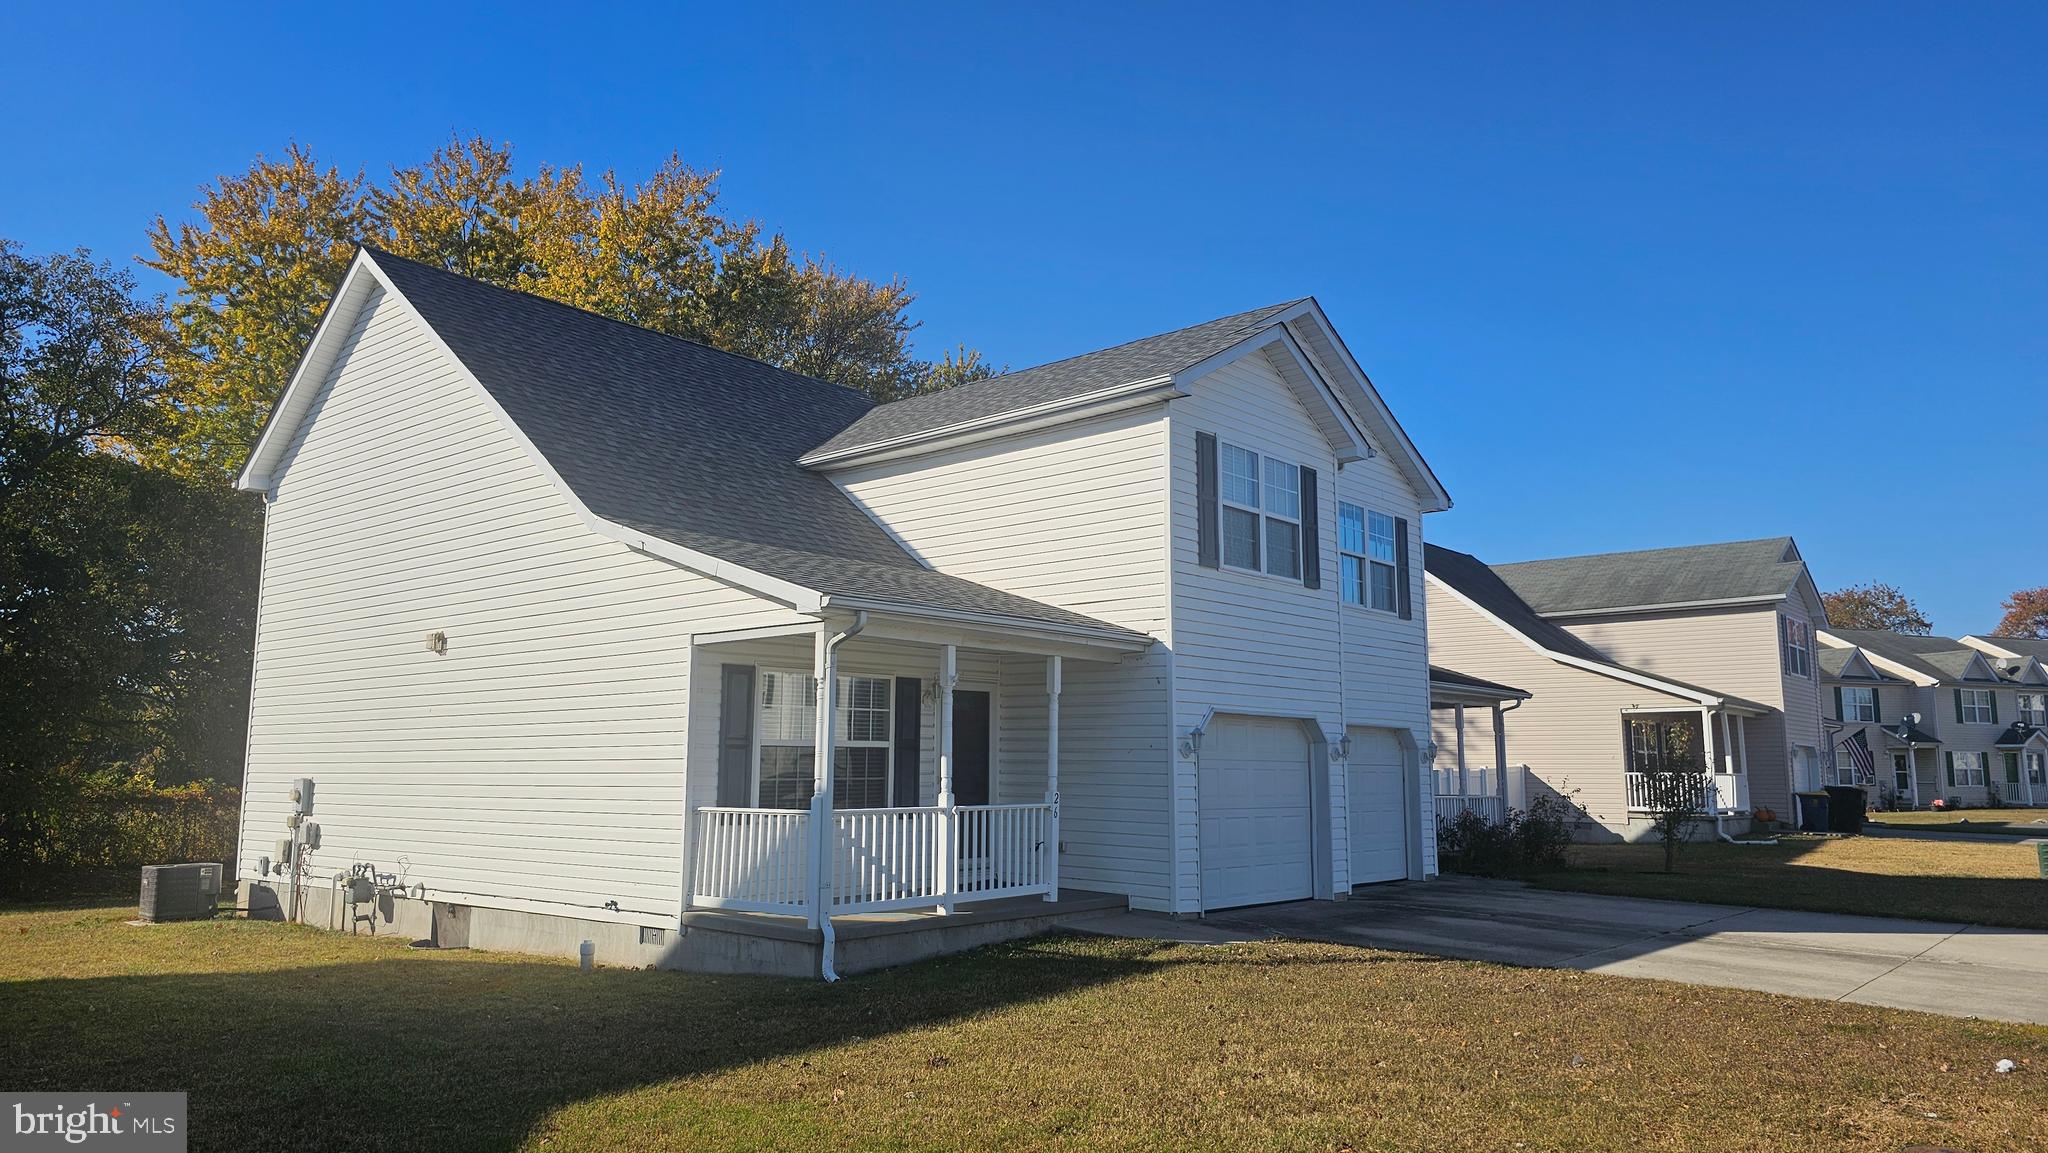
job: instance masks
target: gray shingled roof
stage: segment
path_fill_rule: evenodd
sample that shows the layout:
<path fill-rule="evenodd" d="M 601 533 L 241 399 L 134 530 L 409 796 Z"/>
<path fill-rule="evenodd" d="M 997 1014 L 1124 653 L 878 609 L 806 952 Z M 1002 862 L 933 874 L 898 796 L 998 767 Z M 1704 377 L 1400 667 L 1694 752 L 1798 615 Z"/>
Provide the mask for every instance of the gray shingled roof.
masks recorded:
<path fill-rule="evenodd" d="M 2048 734 L 2048 730 L 2039 726 L 2020 723 L 2015 723 L 2008 726 L 1994 742 L 1994 747 L 2005 748 L 2014 748 L 2021 747 Z"/>
<path fill-rule="evenodd" d="M 875 407 L 816 447 L 814 455 L 836 454 L 1042 404 L 1082 396 L 1114 386 L 1156 378 L 1192 366 L 1239 343 L 1265 326 L 1271 317 L 1301 302 L 1297 300 L 1254 310 L 927 395 L 908 398 Z"/>
<path fill-rule="evenodd" d="M 1851 648 L 1840 648 L 1821 646 L 1817 658 L 1819 665 L 1824 676 L 1835 679 L 1845 679 L 1867 681 L 1872 679 L 1860 673 L 1844 678 L 1843 670 L 1858 650 Z M 1893 677 L 1873 668 L 1878 682 L 1897 682 L 1900 678 Z"/>
<path fill-rule="evenodd" d="M 1802 570 L 1789 536 L 1756 540 L 1578 556 L 1495 565 L 1492 569 L 1538 613 L 1556 615 L 1640 606 L 1691 604 L 1787 596 L 1794 590 Z"/>
<path fill-rule="evenodd" d="M 2005 637 L 1980 634 L 1972 634 L 1979 638 L 2007 651 L 2034 657 L 2048 663 L 2048 639 L 2038 638 Z"/>
<path fill-rule="evenodd" d="M 826 478 L 795 464 L 804 452 L 853 422 L 873 406 L 865 395 L 753 360 L 371 250 L 375 262 L 521 429 L 575 494 L 599 517 L 825 595 L 1003 616 L 1056 625 L 1142 636 L 1098 620 L 924 568 Z"/>
<path fill-rule="evenodd" d="M 1525 690 L 1461 673 L 1431 663 L 1428 667 L 1429 679 L 1433 685 L 1439 684 L 1456 688 L 1471 690 L 1476 694 L 1496 697 L 1500 699 L 1529 698 L 1533 695 Z"/>
<path fill-rule="evenodd" d="M 1936 679 L 1947 681 L 1961 680 L 1973 658 L 1982 655 L 1954 638 L 1902 634 L 1885 630 L 1828 628 L 1828 633 L 1877 655 Z M 1982 676 L 1972 679 L 1983 682 Z"/>
<path fill-rule="evenodd" d="M 1430 573 L 1514 630 L 1550 652 L 1600 664 L 1624 673 L 1656 679 L 1687 690 L 1761 711 L 1769 711 L 1764 706 L 1729 694 L 1682 681 L 1668 675 L 1640 670 L 1612 660 L 1593 646 L 1536 612 L 1489 566 L 1472 555 L 1425 542 L 1425 568 Z"/>

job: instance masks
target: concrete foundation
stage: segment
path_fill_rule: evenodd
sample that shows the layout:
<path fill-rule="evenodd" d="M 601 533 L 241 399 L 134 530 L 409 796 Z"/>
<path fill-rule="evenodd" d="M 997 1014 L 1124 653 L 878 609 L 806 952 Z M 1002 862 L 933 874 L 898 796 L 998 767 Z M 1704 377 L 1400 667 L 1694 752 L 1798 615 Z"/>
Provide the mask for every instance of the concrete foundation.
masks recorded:
<path fill-rule="evenodd" d="M 375 904 L 351 908 L 332 885 L 308 885 L 301 897 L 299 921 L 315 927 L 434 942 L 441 946 L 574 958 L 585 939 L 594 943 L 596 964 L 702 972 L 815 978 L 820 974 L 823 934 L 800 918 L 715 911 L 684 912 L 678 924 L 659 928 L 383 894 Z M 983 902 L 943 916 L 927 911 L 834 917 L 836 972 L 850 975 L 1044 933 L 1072 921 L 1128 908 L 1123 896 L 1071 891 L 1054 903 L 1035 897 Z M 242 881 L 237 900 L 252 919 L 284 920 L 284 885 L 266 880 Z"/>

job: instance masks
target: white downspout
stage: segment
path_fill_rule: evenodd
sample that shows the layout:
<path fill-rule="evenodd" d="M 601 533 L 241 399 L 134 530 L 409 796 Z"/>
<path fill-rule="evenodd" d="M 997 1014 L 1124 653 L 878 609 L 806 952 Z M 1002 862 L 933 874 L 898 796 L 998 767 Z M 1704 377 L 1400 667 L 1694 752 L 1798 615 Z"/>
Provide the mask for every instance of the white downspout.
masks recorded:
<path fill-rule="evenodd" d="M 832 813 L 835 726 L 836 650 L 842 643 L 863 631 L 869 621 L 867 611 L 857 611 L 849 628 L 828 636 L 821 622 L 814 672 L 817 683 L 817 713 L 814 743 L 814 792 L 811 808 L 813 835 L 810 884 L 813 922 L 821 931 L 820 972 L 826 982 L 836 982 L 839 978 L 834 967 L 835 933 L 830 914 L 830 899 L 833 873 L 830 849 L 835 841 Z"/>

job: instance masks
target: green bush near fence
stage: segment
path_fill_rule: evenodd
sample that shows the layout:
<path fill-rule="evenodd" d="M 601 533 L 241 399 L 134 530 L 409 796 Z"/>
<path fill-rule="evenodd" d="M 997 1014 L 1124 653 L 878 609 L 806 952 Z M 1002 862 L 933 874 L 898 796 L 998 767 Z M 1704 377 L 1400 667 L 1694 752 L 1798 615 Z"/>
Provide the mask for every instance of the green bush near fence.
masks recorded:
<path fill-rule="evenodd" d="M 164 788 L 145 781 L 95 777 L 44 790 L 29 803 L 13 805 L 0 818 L 0 890 L 14 896 L 48 886 L 52 879 L 74 874 L 131 868 L 146 864 L 233 860 L 238 828 L 239 789 L 214 782 L 197 782 Z"/>

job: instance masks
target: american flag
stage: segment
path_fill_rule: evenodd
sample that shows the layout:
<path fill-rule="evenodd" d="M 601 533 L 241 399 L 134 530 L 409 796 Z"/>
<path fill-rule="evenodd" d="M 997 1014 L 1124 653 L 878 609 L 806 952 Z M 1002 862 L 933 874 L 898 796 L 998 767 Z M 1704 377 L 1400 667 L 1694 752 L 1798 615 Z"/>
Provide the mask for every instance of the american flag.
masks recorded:
<path fill-rule="evenodd" d="M 1840 747 L 1846 747 L 1856 771 L 1858 783 L 1869 784 L 1875 780 L 1875 765 L 1872 753 L 1868 745 L 1865 730 L 1858 730 L 1848 738 L 1838 743 Z"/>

